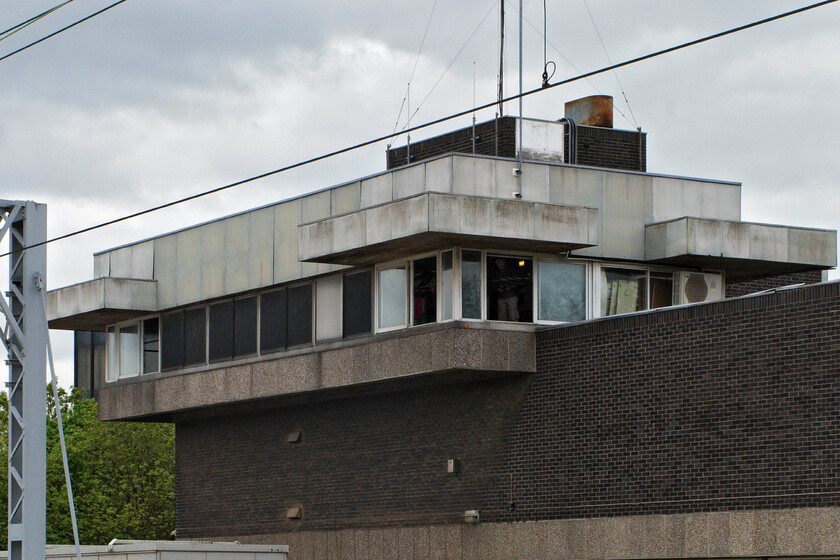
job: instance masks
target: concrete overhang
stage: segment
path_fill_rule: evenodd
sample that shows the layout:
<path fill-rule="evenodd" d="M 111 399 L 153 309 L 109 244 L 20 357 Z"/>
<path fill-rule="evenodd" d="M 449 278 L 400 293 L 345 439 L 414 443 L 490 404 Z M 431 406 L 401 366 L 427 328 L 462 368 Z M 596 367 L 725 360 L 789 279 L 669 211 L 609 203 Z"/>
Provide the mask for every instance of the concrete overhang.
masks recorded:
<path fill-rule="evenodd" d="M 53 290 L 47 293 L 47 315 L 50 328 L 55 329 L 91 331 L 103 331 L 106 325 L 138 317 L 158 310 L 157 297 L 157 282 L 153 280 L 143 280 L 105 277 Z"/>
<path fill-rule="evenodd" d="M 299 226 L 299 260 L 304 261 L 351 265 L 367 265 L 455 245 L 480 249 L 489 248 L 545 252 L 562 252 L 598 245 L 598 210 L 591 208 L 482 197 L 434 193 L 424 193 L 418 195 Z"/>
<path fill-rule="evenodd" d="M 242 364 L 217 367 L 210 366 L 198 371 L 151 374 L 107 384 L 97 391 L 100 420 L 137 420 L 168 421 L 176 415 L 204 415 L 243 408 L 289 404 L 443 384 L 469 382 L 509 375 L 529 374 L 536 371 L 535 328 L 511 330 L 467 323 L 454 322 L 427 325 L 350 341 L 342 341 L 332 348 L 313 348 L 301 353 L 283 354 Z"/>
<path fill-rule="evenodd" d="M 647 262 L 687 267 L 724 270 L 728 281 L 744 281 L 765 276 L 794 273 L 809 270 L 834 268 L 837 263 L 837 233 L 833 230 L 793 227 L 743 222 L 682 217 L 674 220 L 647 225 L 645 230 L 646 258 Z"/>

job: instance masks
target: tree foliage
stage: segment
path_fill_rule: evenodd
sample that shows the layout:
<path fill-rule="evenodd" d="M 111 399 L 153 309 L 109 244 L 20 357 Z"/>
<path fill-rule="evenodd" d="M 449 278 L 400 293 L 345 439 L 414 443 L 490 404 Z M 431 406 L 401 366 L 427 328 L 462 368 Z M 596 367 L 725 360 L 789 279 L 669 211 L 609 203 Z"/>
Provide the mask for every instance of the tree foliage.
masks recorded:
<path fill-rule="evenodd" d="M 167 539 L 174 528 L 174 426 L 170 424 L 100 422 L 97 417 L 97 406 L 95 400 L 84 398 L 83 392 L 73 387 L 67 391 L 62 388 L 59 392 L 59 405 L 61 409 L 80 539 L 83 544 L 105 544 L 114 538 L 127 539 Z M 72 529 L 52 388 L 48 387 L 47 404 L 47 543 L 73 543 Z M 0 474 L 5 482 L 8 475 L 8 396 L 0 392 Z M 0 546 L 7 547 L 7 493 L 2 492 L 2 526 L 0 530 Z"/>

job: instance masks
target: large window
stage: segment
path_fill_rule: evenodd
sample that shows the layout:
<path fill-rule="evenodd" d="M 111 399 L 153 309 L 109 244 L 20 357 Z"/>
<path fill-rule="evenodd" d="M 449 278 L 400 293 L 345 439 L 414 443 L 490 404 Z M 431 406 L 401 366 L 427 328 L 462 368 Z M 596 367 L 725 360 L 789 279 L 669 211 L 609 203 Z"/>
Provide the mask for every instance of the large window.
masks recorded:
<path fill-rule="evenodd" d="M 378 325 L 380 329 L 388 329 L 407 326 L 407 263 L 394 267 L 381 269 L 378 274 Z"/>
<path fill-rule="evenodd" d="M 539 308 L 538 317 L 539 321 L 564 322 L 582 321 L 586 319 L 586 265 L 579 263 L 540 261 L 538 265 L 538 294 Z"/>
<path fill-rule="evenodd" d="M 358 335 L 370 333 L 372 322 L 372 274 L 370 270 L 356 271 L 343 274 L 342 313 L 342 330 L 344 338 Z"/>
<path fill-rule="evenodd" d="M 673 302 L 673 283 L 674 273 L 662 271 L 649 271 L 645 269 L 637 269 L 610 267 L 601 267 L 600 282 L 600 310 L 601 316 L 609 316 L 671 306 Z"/>
<path fill-rule="evenodd" d="M 160 337 L 158 317 L 108 327 L 106 331 L 106 379 L 111 382 L 121 378 L 133 377 L 144 373 L 151 373 L 159 370 L 159 361 L 158 342 Z"/>
<path fill-rule="evenodd" d="M 412 261 L 412 295 L 413 307 L 412 324 L 417 325 L 436 322 L 437 318 L 437 256 L 431 256 Z"/>
<path fill-rule="evenodd" d="M 461 264 L 461 291 L 462 317 L 466 319 L 482 319 L 482 299 L 481 290 L 482 284 L 481 280 L 482 276 L 482 255 L 480 251 L 467 250 L 463 250 Z"/>
<path fill-rule="evenodd" d="M 206 307 L 202 306 L 186 310 L 164 314 L 161 319 L 161 369 L 165 370 L 204 364 L 207 360 L 206 320 L 207 314 Z"/>
<path fill-rule="evenodd" d="M 490 320 L 518 322 L 532 322 L 533 312 L 532 304 L 533 296 L 532 269 L 532 262 L 531 258 L 488 255 L 487 260 L 487 294 L 488 302 L 487 313 Z"/>

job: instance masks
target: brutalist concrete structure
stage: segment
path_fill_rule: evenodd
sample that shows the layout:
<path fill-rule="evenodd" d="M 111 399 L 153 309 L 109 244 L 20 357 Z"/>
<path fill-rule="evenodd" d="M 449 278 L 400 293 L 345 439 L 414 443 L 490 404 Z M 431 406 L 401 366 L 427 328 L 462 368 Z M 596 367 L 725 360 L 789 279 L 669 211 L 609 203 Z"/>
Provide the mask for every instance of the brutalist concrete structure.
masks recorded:
<path fill-rule="evenodd" d="M 840 555 L 840 338 L 840 283 L 822 282 L 824 271 L 836 265 L 836 231 L 741 222 L 740 184 L 619 169 L 616 163 L 644 153 L 641 134 L 581 123 L 579 106 L 563 121 L 528 120 L 522 129 L 491 121 L 482 130 L 484 150 L 521 145 L 525 161 L 472 150 L 471 129 L 418 143 L 411 164 L 398 166 L 402 154 L 389 153 L 389 171 L 97 254 L 93 281 L 49 292 L 50 326 L 77 331 L 77 382 L 93 390 L 105 420 L 167 421 L 176 423 L 178 538 L 290 544 L 289 558 L 670 558 Z M 606 154 L 594 165 L 568 164 L 569 154 Z M 581 150 L 581 138 L 605 144 Z"/>

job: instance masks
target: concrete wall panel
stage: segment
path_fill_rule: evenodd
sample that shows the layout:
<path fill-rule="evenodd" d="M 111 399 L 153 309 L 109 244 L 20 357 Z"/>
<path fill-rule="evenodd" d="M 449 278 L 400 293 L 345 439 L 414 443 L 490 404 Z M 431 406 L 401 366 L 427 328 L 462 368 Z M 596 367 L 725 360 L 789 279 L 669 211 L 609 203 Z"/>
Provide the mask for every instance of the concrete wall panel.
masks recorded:
<path fill-rule="evenodd" d="M 249 213 L 249 236 L 250 242 L 248 248 L 248 284 L 252 287 L 261 287 L 273 285 L 273 267 L 274 253 L 273 249 L 274 239 L 274 212 L 272 208 L 264 208 Z"/>
<path fill-rule="evenodd" d="M 360 209 L 361 201 L 361 182 L 355 182 L 353 183 L 331 189 L 331 215 L 334 216 L 350 212 L 354 212 Z"/>
<path fill-rule="evenodd" d="M 365 208 L 383 203 L 392 200 L 393 196 L 392 185 L 392 174 L 379 175 L 366 179 L 361 182 L 361 207 Z"/>
<path fill-rule="evenodd" d="M 223 220 L 209 223 L 195 230 L 200 237 L 200 247 L 197 254 L 190 256 L 190 259 L 194 259 L 200 263 L 201 276 L 194 280 L 200 283 L 202 299 L 221 297 L 227 293 L 226 275 L 228 274 L 226 260 L 228 237 L 228 225 L 231 220 Z M 181 299 L 178 303 L 185 304 L 197 300 L 190 300 Z M 180 278 L 181 282 L 189 282 L 188 278 Z"/>
<path fill-rule="evenodd" d="M 331 215 L 331 195 L 330 191 L 322 191 L 317 193 L 305 196 L 300 198 L 301 212 L 301 223 L 306 223 L 326 218 Z"/>
<path fill-rule="evenodd" d="M 226 228 L 226 238 L 224 250 L 224 287 L 225 293 L 230 294 L 246 291 L 254 286 L 250 283 L 250 247 L 251 243 L 250 232 L 250 213 L 245 213 L 224 221 Z M 205 253 L 205 258 L 210 256 Z"/>
<path fill-rule="evenodd" d="M 299 279 L 301 275 L 301 264 L 298 260 L 298 229 L 300 213 L 299 200 L 290 200 L 274 207 L 274 282 L 279 283 Z"/>
<path fill-rule="evenodd" d="M 183 305 L 202 300 L 204 290 L 202 286 L 202 270 L 205 264 L 202 258 L 202 228 L 192 228 L 174 234 L 177 240 L 178 256 L 176 267 L 177 281 L 177 294 L 176 298 L 179 305 Z"/>
<path fill-rule="evenodd" d="M 426 172 L 425 173 L 426 187 L 429 192 L 437 192 L 452 193 L 453 179 L 453 158 L 442 158 L 425 163 Z"/>
<path fill-rule="evenodd" d="M 496 162 L 491 160 L 467 157 L 454 157 L 452 161 L 452 186 L 451 193 L 490 197 L 495 195 L 496 190 L 495 186 L 496 174 L 495 170 Z"/>
<path fill-rule="evenodd" d="M 425 175 L 426 167 L 425 163 L 400 169 L 393 172 L 393 199 L 399 199 L 415 195 L 426 191 L 426 179 Z"/>
<path fill-rule="evenodd" d="M 154 255 L 155 263 L 155 278 L 158 283 L 158 302 L 162 309 L 173 307 L 177 306 L 178 250 L 178 237 L 174 234 L 154 239 L 155 247 Z"/>

